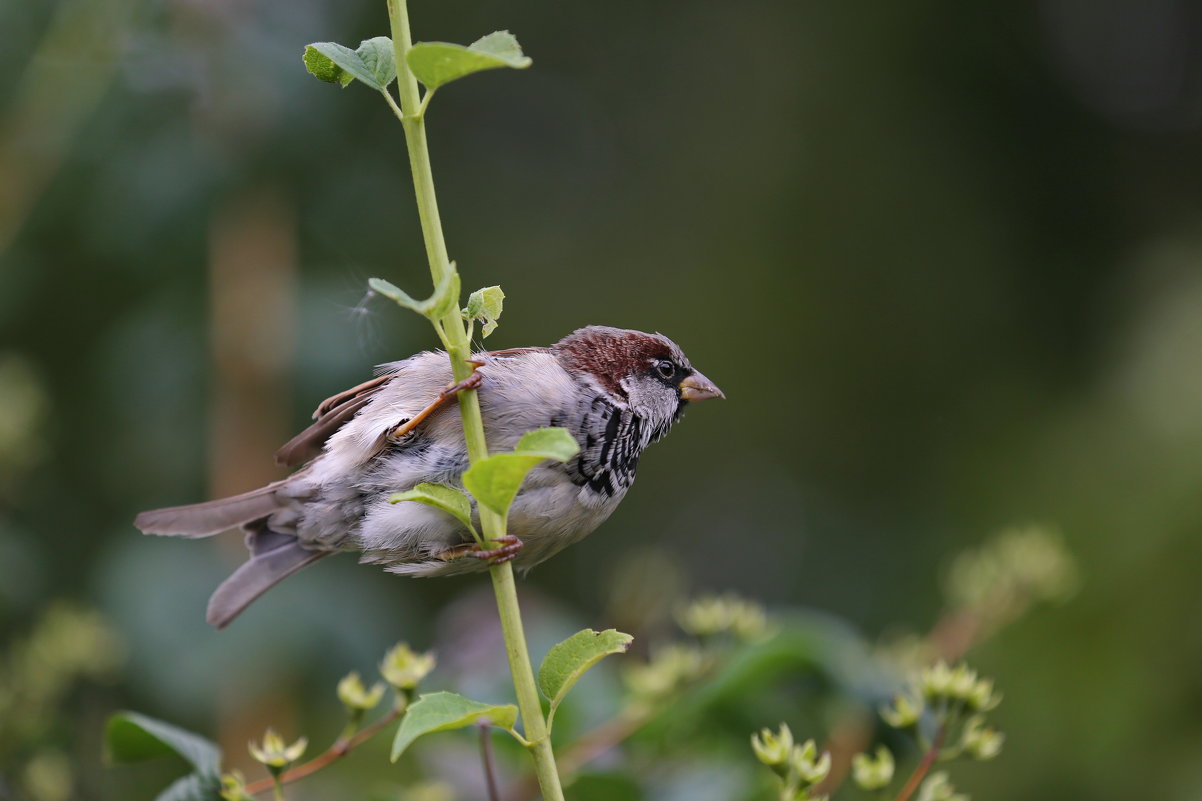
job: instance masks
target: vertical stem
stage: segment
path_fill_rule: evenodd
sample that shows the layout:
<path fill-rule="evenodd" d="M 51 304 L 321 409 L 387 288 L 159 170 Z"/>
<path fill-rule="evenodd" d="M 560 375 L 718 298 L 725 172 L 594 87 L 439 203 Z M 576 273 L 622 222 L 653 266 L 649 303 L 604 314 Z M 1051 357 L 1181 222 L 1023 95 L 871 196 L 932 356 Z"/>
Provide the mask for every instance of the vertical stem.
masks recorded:
<path fill-rule="evenodd" d="M 437 286 L 453 268 L 449 260 L 439 215 L 417 82 L 407 64 L 406 55 L 412 44 L 406 0 L 387 0 L 397 73 L 398 94 L 421 225 L 433 282 Z M 563 801 L 563 794 L 526 644 L 511 563 L 507 562 L 490 568 L 518 706 L 544 801 Z M 471 390 L 457 394 L 469 459 L 474 462 L 489 456 L 477 393 Z M 454 376 L 458 381 L 466 378 L 473 368 L 465 361 L 471 356 L 464 320 L 454 308 L 440 322 L 445 337 Z M 479 510 L 485 540 L 495 541 L 505 535 L 505 520 L 482 505 Z"/>

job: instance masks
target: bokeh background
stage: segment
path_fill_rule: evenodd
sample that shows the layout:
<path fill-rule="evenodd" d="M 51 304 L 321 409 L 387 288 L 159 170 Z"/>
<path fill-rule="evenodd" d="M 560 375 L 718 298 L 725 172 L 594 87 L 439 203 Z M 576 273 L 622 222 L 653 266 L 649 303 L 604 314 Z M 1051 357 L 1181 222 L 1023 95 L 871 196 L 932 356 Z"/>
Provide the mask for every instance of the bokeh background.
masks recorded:
<path fill-rule="evenodd" d="M 635 490 L 604 528 L 533 573 L 522 586 L 536 652 L 579 626 L 607 627 L 693 591 L 731 589 L 867 642 L 895 630 L 926 631 L 939 612 L 947 559 L 1013 523 L 1056 525 L 1080 564 L 1080 590 L 1070 602 L 1033 612 L 981 646 L 971 658 L 1007 691 L 996 718 L 1010 736 L 1001 760 L 957 772 L 962 787 L 981 799 L 1202 798 L 1202 540 L 1202 14 L 1191 0 L 813 2 L 483 3 L 412 3 L 416 39 L 468 42 L 499 27 L 514 31 L 536 63 L 530 71 L 486 73 L 440 91 L 429 120 L 446 236 L 467 288 L 500 282 L 509 298 L 493 347 L 548 343 L 589 322 L 656 330 L 675 338 L 730 399 L 702 406 L 645 458 Z M 220 739 L 235 765 L 249 766 L 242 743 L 269 723 L 324 743 L 341 725 L 332 683 L 350 668 L 365 671 L 399 638 L 440 653 L 436 685 L 504 698 L 505 679 L 487 586 L 477 579 L 406 581 L 339 557 L 292 578 L 220 635 L 203 624 L 204 599 L 242 555 L 237 535 L 193 543 L 142 537 L 129 523 L 138 510 L 243 490 L 280 476 L 269 457 L 321 399 L 370 375 L 371 367 L 435 344 L 423 321 L 364 295 L 375 274 L 419 293 L 428 282 L 399 126 L 373 92 L 322 84 L 305 74 L 299 55 L 308 41 L 354 42 L 388 31 L 383 2 L 228 0 L 2 0 L 0 7 L 0 526 L 0 798 L 34 801 L 151 798 L 177 767 L 105 768 L 100 743 L 105 716 L 128 706 Z M 782 719 L 819 738 L 832 723 L 831 679 L 801 669 L 747 680 L 734 696 L 705 710 L 692 738 L 589 790 L 594 798 L 744 798 L 757 788 L 747 732 Z M 457 797 L 480 797 L 472 739 L 449 736 L 406 769 L 362 753 L 291 798 L 417 798 L 420 770 L 451 782 Z M 576 717 L 597 720 L 616 691 L 612 673 L 586 686 Z"/>

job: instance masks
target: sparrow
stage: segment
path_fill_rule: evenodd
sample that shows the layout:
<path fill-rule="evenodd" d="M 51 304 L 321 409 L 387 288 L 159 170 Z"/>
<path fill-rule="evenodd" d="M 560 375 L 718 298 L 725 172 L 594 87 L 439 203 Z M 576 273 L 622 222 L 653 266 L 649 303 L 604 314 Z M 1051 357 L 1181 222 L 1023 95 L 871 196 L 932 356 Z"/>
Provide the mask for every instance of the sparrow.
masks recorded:
<path fill-rule="evenodd" d="M 203 503 L 142 512 L 133 522 L 145 534 L 199 538 L 242 528 L 251 557 L 219 586 L 208 603 L 207 621 L 223 629 L 254 600 L 284 578 L 336 551 L 358 551 L 362 562 L 382 565 L 390 572 L 414 576 L 442 576 L 482 570 L 499 561 L 513 560 L 517 569 L 525 571 L 596 529 L 614 511 L 632 484 L 643 449 L 665 436 L 692 402 L 725 396 L 710 380 L 693 368 L 681 349 L 664 335 L 600 326 L 581 328 L 549 347 L 526 347 L 473 354 L 473 376 L 455 385 L 445 352 L 426 352 L 378 367 L 376 377 L 322 402 L 314 413 L 314 423 L 277 451 L 277 463 L 300 468 L 286 478 L 244 494 Z M 580 452 L 568 462 L 545 462 L 530 471 L 509 511 L 508 535 L 495 550 L 479 549 L 467 528 L 451 514 L 420 503 L 390 503 L 389 496 L 426 482 L 463 489 L 462 475 L 469 464 L 455 392 L 476 388 L 490 452 L 511 451 L 524 433 L 543 427 L 564 427 L 578 441 Z"/>

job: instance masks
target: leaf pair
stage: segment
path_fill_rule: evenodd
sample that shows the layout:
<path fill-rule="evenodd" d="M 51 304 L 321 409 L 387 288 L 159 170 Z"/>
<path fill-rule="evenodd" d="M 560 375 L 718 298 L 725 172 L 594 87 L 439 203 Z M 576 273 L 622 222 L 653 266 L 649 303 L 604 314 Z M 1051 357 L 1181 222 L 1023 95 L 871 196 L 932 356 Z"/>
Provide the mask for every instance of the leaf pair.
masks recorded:
<path fill-rule="evenodd" d="M 477 72 L 504 67 L 519 69 L 528 68 L 533 61 L 524 55 L 516 38 L 507 31 L 498 31 L 481 38 L 469 46 L 438 42 L 418 43 L 410 48 L 406 60 L 414 76 L 432 92 L 447 83 Z M 363 41 L 356 50 L 331 42 L 312 43 L 305 48 L 303 60 L 308 71 L 320 80 L 345 86 L 356 80 L 381 93 L 396 77 L 397 72 L 392 39 L 382 36 Z"/>
<path fill-rule="evenodd" d="M 396 66 L 391 38 L 381 36 L 363 41 L 356 51 L 334 42 L 319 42 L 306 46 L 303 56 L 303 61 L 308 71 L 320 80 L 331 83 L 339 83 L 343 88 L 356 79 L 374 90 L 383 91 L 396 77 Z"/>
<path fill-rule="evenodd" d="M 134 763 L 175 755 L 179 756 L 193 768 L 192 773 L 179 779 L 157 796 L 155 801 L 207 801 L 216 797 L 220 786 L 221 751 L 215 744 L 199 736 L 163 722 L 132 712 L 120 712 L 110 718 L 105 731 L 105 743 L 109 761 L 113 763 Z"/>
<path fill-rule="evenodd" d="M 426 734 L 463 728 L 484 723 L 502 728 L 516 737 L 517 708 L 513 705 L 489 705 L 447 691 L 421 695 L 407 710 L 394 739 L 390 758 L 395 762 L 416 739 Z M 549 722 L 553 719 L 556 709 L 570 690 L 584 673 L 608 654 L 625 652 L 633 638 L 629 635 L 610 629 L 602 632 L 586 629 L 558 644 L 549 651 L 540 668 L 538 680 L 540 689 L 550 702 Z"/>

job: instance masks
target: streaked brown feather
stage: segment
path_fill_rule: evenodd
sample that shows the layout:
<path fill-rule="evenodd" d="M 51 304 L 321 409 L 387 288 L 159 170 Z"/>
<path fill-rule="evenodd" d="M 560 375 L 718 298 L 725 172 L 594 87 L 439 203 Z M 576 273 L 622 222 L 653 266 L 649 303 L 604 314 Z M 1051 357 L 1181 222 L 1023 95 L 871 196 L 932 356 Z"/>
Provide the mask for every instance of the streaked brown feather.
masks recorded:
<path fill-rule="evenodd" d="M 352 418 L 397 374 L 393 373 L 377 377 L 330 397 L 319 404 L 313 415 L 315 422 L 293 438 L 276 452 L 275 459 L 278 464 L 289 466 L 301 465 L 320 454 L 327 440 L 344 424 Z"/>

